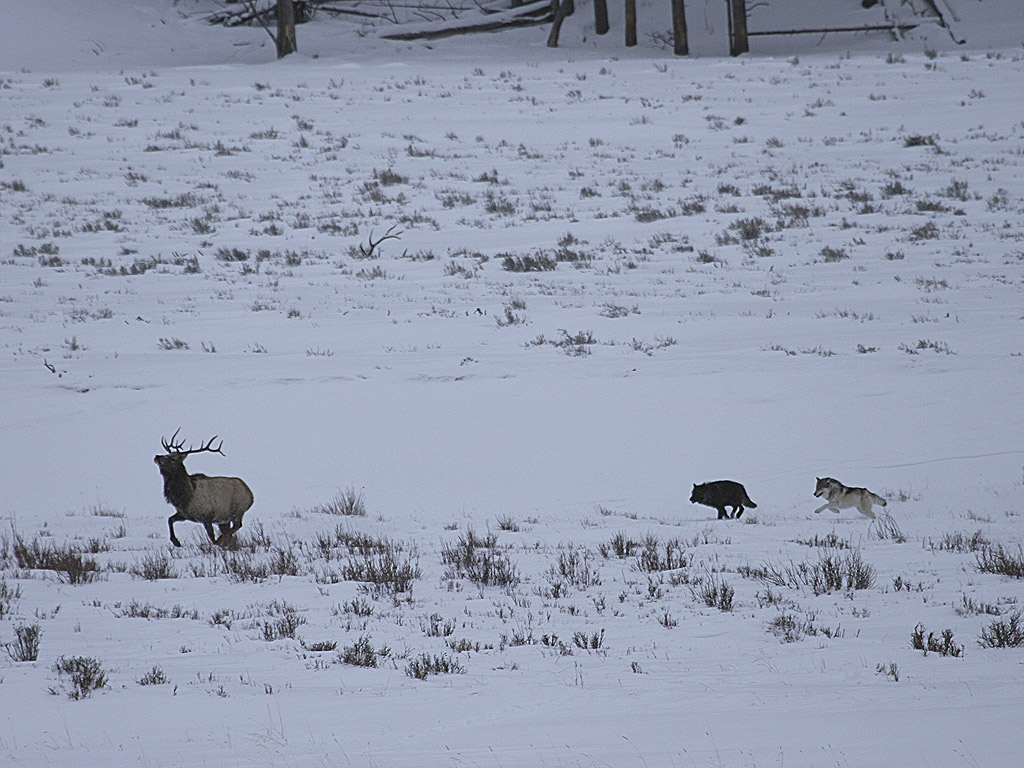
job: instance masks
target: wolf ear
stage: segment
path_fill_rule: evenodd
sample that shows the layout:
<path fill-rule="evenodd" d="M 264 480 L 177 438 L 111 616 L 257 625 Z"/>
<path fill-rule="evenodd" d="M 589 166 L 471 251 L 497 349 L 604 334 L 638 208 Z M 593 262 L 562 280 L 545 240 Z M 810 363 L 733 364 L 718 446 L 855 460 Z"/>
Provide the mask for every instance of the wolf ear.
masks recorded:
<path fill-rule="evenodd" d="M 817 482 L 821 482 L 821 478 L 817 478 L 816 476 L 816 480 Z"/>

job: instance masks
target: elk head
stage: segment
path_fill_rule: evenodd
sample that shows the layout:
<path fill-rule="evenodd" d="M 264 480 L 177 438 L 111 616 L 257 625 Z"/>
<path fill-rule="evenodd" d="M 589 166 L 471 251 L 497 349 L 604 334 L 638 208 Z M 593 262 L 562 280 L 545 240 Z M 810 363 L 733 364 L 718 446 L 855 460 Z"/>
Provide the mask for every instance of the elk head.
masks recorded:
<path fill-rule="evenodd" d="M 202 452 L 211 452 L 223 455 L 222 446 L 223 440 L 214 449 L 213 442 L 218 439 L 216 435 L 198 448 L 192 448 L 184 449 L 184 439 L 176 442 L 180 427 L 169 440 L 161 437 L 161 443 L 166 453 L 156 455 L 153 460 L 160 468 L 162 473 L 166 469 L 172 471 L 179 466 L 183 468 L 184 459 L 190 454 Z"/>

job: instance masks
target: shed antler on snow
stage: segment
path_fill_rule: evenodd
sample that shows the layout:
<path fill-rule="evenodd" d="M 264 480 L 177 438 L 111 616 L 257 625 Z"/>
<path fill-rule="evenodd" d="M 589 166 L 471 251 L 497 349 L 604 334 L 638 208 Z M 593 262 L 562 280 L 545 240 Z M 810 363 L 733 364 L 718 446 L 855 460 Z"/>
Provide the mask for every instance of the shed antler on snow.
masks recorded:
<path fill-rule="evenodd" d="M 373 239 L 373 233 L 371 232 L 368 238 L 369 249 L 368 250 L 360 243 L 359 250 L 363 258 L 371 258 L 376 248 L 383 242 L 390 239 L 400 239 L 401 231 L 397 233 L 392 232 L 399 226 L 395 223 L 386 231 L 385 235 L 375 242 Z"/>

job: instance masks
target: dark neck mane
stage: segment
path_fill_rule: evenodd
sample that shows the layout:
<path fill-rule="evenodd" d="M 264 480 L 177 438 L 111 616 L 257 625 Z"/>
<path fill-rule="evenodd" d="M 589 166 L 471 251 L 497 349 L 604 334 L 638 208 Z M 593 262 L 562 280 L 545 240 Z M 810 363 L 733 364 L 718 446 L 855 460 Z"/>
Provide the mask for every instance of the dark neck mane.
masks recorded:
<path fill-rule="evenodd" d="M 186 509 L 191 501 L 194 491 L 194 483 L 182 464 L 173 471 L 163 473 L 164 479 L 164 495 L 166 500 L 177 509 Z"/>

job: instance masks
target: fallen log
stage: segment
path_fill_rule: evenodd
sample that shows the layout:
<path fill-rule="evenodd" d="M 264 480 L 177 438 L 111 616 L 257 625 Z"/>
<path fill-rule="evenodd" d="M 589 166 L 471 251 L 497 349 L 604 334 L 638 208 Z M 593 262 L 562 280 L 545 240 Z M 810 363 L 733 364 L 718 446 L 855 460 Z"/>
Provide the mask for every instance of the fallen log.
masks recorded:
<path fill-rule="evenodd" d="M 748 31 L 746 36 L 770 36 L 779 35 L 784 36 L 806 34 L 817 34 L 824 35 L 834 33 L 849 33 L 879 31 L 908 31 L 922 26 L 925 22 L 912 23 L 842 27 L 811 29 L 799 29 L 764 31 Z"/>
<path fill-rule="evenodd" d="M 939 25 L 945 29 L 955 43 L 962 46 L 967 40 L 956 33 L 947 18 L 947 14 L 956 21 L 960 20 L 954 9 L 944 0 L 942 4 L 946 10 L 946 14 L 937 4 L 934 0 L 924 0 L 926 7 L 933 12 L 937 19 Z"/>
<path fill-rule="evenodd" d="M 413 24 L 403 24 L 379 33 L 380 38 L 392 40 L 423 40 L 437 39 L 462 34 L 499 31 L 503 29 L 549 23 L 553 17 L 550 0 L 539 0 L 508 10 L 486 13 L 462 19 Z"/>

